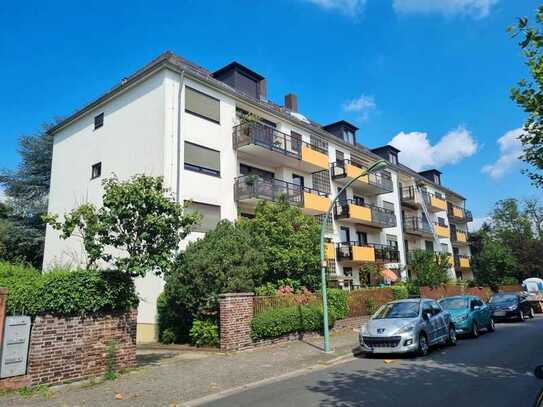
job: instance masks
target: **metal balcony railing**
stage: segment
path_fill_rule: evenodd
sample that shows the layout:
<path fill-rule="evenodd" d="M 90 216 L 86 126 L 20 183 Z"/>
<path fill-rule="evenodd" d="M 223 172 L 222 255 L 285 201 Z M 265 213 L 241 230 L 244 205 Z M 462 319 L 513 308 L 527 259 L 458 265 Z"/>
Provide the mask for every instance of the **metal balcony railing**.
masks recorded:
<path fill-rule="evenodd" d="M 403 226 L 405 231 L 408 232 L 431 234 L 433 233 L 430 223 L 426 221 L 421 217 L 405 217 L 403 220 Z"/>
<path fill-rule="evenodd" d="M 401 198 L 402 201 L 411 202 L 415 202 L 416 200 L 415 188 L 412 186 L 408 187 L 405 187 L 401 188 L 400 192 Z"/>
<path fill-rule="evenodd" d="M 302 141 L 300 137 L 295 136 L 284 133 L 272 127 L 259 122 L 246 122 L 238 125 L 233 128 L 233 145 L 235 149 L 251 144 L 257 145 L 262 147 L 294 158 L 301 159 L 301 155 L 302 145 L 323 154 L 329 155 L 324 142 L 320 145 L 313 143 L 309 143 Z"/>
<path fill-rule="evenodd" d="M 350 205 L 354 205 L 369 208 L 371 213 L 371 223 L 377 224 L 384 227 L 392 227 L 396 226 L 396 217 L 394 211 L 379 206 L 368 204 L 356 199 L 338 200 L 334 207 L 334 214 L 337 219 L 347 218 L 351 217 L 350 209 Z"/>
<path fill-rule="evenodd" d="M 450 236 L 452 243 L 459 242 L 458 235 L 456 234 L 461 233 L 462 233 L 465 235 L 466 239 L 466 242 L 462 241 L 462 243 L 467 243 L 469 236 L 467 230 L 458 229 L 454 230 L 451 230 Z"/>
<path fill-rule="evenodd" d="M 384 191 L 389 192 L 393 192 L 393 183 L 390 175 L 386 172 L 380 171 L 376 171 L 378 172 L 368 174 L 368 183 L 373 186 L 377 187 Z M 331 165 L 332 178 L 335 179 L 342 178 L 347 176 L 347 172 L 345 167 L 349 164 L 355 167 L 362 169 L 367 169 L 367 167 L 356 161 L 352 160 L 345 159 L 343 160 L 334 162 Z"/>
<path fill-rule="evenodd" d="M 376 262 L 399 262 L 400 257 L 399 254 L 399 250 L 394 246 L 386 245 L 382 244 L 368 243 L 362 243 L 354 241 L 350 242 L 341 242 L 336 245 L 337 257 L 338 261 L 353 260 L 353 247 L 368 247 L 374 249 L 375 257 Z"/>
<path fill-rule="evenodd" d="M 271 178 L 265 178 L 254 175 L 246 175 L 237 178 L 235 181 L 235 197 L 236 201 L 244 200 L 253 198 L 267 200 L 275 202 L 282 198 L 292 205 L 303 206 L 304 202 L 304 192 L 315 194 L 319 196 L 328 197 L 328 193 L 311 188 L 305 187 L 285 181 Z"/>

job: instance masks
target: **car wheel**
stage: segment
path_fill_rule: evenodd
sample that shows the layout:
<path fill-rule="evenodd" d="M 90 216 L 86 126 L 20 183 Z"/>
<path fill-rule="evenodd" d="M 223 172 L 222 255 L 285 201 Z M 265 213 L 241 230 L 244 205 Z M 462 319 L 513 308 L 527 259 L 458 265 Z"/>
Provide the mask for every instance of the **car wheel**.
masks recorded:
<path fill-rule="evenodd" d="M 487 331 L 490 332 L 494 332 L 495 330 L 495 323 L 493 318 L 490 318 L 489 321 L 489 323 L 487 327 Z"/>
<path fill-rule="evenodd" d="M 534 309 L 532 308 L 530 308 L 529 317 L 530 319 L 534 319 L 535 317 Z"/>
<path fill-rule="evenodd" d="M 418 352 L 417 352 L 419 356 L 425 356 L 428 354 L 429 348 L 428 341 L 426 336 L 423 332 L 419 335 L 418 342 Z"/>
<path fill-rule="evenodd" d="M 479 335 L 479 329 L 477 323 L 474 321 L 472 324 L 471 334 L 472 338 L 477 338 Z"/>
<path fill-rule="evenodd" d="M 455 326 L 451 325 L 449 327 L 449 335 L 447 343 L 450 346 L 455 346 L 457 342 L 456 332 L 454 327 Z"/>
<path fill-rule="evenodd" d="M 521 309 L 519 312 L 519 320 L 520 322 L 524 322 L 525 320 L 524 312 Z"/>

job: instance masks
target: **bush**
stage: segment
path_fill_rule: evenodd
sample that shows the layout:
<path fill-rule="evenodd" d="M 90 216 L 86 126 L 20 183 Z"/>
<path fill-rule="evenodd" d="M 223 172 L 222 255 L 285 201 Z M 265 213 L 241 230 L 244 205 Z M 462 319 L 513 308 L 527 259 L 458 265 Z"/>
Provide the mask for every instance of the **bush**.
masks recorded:
<path fill-rule="evenodd" d="M 68 316 L 90 313 L 119 311 L 124 312 L 136 307 L 139 302 L 131 278 L 123 273 L 115 271 L 105 271 L 56 269 L 43 274 L 34 268 L 0 262 L 0 287 L 8 288 L 9 292 L 7 307 L 8 314 L 24 314 L 33 316 L 47 314 Z"/>
<path fill-rule="evenodd" d="M 409 292 L 407 286 L 403 285 L 393 285 L 392 288 L 394 299 L 397 300 L 404 299 L 409 297 Z"/>
<path fill-rule="evenodd" d="M 336 319 L 344 319 L 347 315 L 349 310 L 348 303 L 348 294 L 345 290 L 334 288 L 328 290 L 328 302 L 330 310 L 334 313 Z"/>
<path fill-rule="evenodd" d="M 256 315 L 251 322 L 251 336 L 253 340 L 278 337 L 286 334 L 298 332 L 317 332 L 323 330 L 323 314 L 321 308 L 317 306 L 298 306 L 292 307 L 269 310 Z M 335 314 L 329 309 L 329 326 L 332 327 L 335 323 Z"/>
<path fill-rule="evenodd" d="M 183 305 L 178 303 L 172 295 L 166 290 L 159 295 L 157 301 L 157 308 L 159 335 L 160 343 L 190 343 L 190 329 L 192 325 L 192 317 L 186 310 Z M 170 342 L 163 341 L 163 337 L 166 333 L 165 339 L 169 341 L 172 333 L 175 338 Z M 167 330 L 171 333 L 166 334 Z"/>
<path fill-rule="evenodd" d="M 412 297 L 420 297 L 420 290 L 419 286 L 418 286 L 411 281 L 409 281 L 406 283 L 406 287 L 408 291 L 408 295 Z"/>
<path fill-rule="evenodd" d="M 168 328 L 166 329 L 160 333 L 159 341 L 163 344 L 172 344 L 176 342 L 176 336 L 172 328 Z"/>
<path fill-rule="evenodd" d="M 215 347 L 219 345 L 219 336 L 217 324 L 214 322 L 206 320 L 195 320 L 190 331 L 190 335 L 192 344 L 198 347 L 208 346 Z"/>
<path fill-rule="evenodd" d="M 270 282 L 269 282 L 264 285 L 255 288 L 255 295 L 258 296 L 275 296 L 277 293 L 277 289 L 275 285 Z"/>

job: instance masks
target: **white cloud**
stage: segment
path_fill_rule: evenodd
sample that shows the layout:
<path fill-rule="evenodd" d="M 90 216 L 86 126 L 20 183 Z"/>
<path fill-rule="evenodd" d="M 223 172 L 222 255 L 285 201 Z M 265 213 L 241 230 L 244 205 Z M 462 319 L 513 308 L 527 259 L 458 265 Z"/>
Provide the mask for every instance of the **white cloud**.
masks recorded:
<path fill-rule="evenodd" d="M 439 140 L 437 144 L 432 145 L 428 139 L 428 134 L 424 132 L 409 132 L 411 133 L 400 132 L 388 143 L 401 151 L 399 156 L 400 162 L 408 166 L 417 171 L 427 168 L 434 168 L 457 163 L 463 159 L 472 155 L 476 152 L 478 147 L 476 142 L 469 131 L 462 126 L 450 131 Z"/>
<path fill-rule="evenodd" d="M 303 0 L 313 4 L 323 9 L 337 11 L 347 15 L 354 16 L 362 12 L 367 0 Z"/>
<path fill-rule="evenodd" d="M 0 186 L 0 203 L 4 202 L 6 198 L 5 191 Z"/>
<path fill-rule="evenodd" d="M 352 113 L 353 112 L 358 114 L 359 120 L 363 121 L 367 120 L 370 112 L 376 109 L 375 99 L 371 96 L 363 95 L 363 94 L 359 97 L 348 101 L 343 104 L 343 111 Z"/>
<path fill-rule="evenodd" d="M 489 217 L 481 217 L 479 218 L 474 218 L 472 222 L 469 223 L 469 228 L 471 232 L 475 232 L 479 230 L 485 222 L 488 223 L 490 222 L 491 218 Z"/>
<path fill-rule="evenodd" d="M 522 145 L 518 137 L 523 134 L 523 128 L 517 128 L 519 129 L 510 130 L 497 140 L 500 151 L 500 156 L 495 163 L 486 165 L 482 168 L 482 172 L 487 174 L 494 179 L 499 179 L 519 165 L 521 162 L 519 158 L 522 153 Z"/>
<path fill-rule="evenodd" d="M 401 14 L 439 14 L 448 17 L 459 16 L 467 16 L 475 18 L 483 18 L 489 15 L 493 6 L 497 4 L 499 0 L 393 0 L 393 6 L 396 13 Z"/>

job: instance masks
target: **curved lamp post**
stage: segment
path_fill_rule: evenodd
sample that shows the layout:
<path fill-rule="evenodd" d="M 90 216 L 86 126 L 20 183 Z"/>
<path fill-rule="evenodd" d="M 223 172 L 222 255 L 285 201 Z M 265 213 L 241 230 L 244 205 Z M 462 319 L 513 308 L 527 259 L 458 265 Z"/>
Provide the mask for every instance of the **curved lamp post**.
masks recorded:
<path fill-rule="evenodd" d="M 328 308 L 327 297 L 326 274 L 326 270 L 327 264 L 324 257 L 324 240 L 325 226 L 330 216 L 330 214 L 336 202 L 343 192 L 356 180 L 371 173 L 387 167 L 389 163 L 385 160 L 379 160 L 367 169 L 363 171 L 356 177 L 350 181 L 337 193 L 335 198 L 332 201 L 326 213 L 324 220 L 321 225 L 320 238 L 320 252 L 321 274 L 321 283 L 323 307 L 324 339 L 324 352 L 330 352 L 329 330 L 328 323 Z"/>

